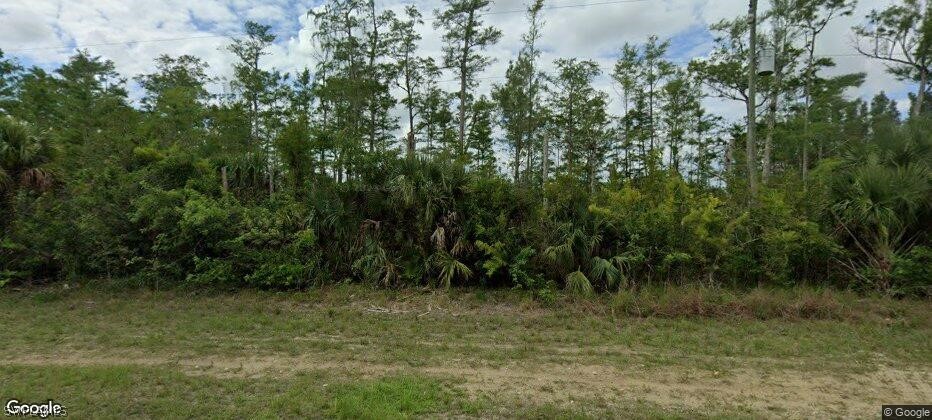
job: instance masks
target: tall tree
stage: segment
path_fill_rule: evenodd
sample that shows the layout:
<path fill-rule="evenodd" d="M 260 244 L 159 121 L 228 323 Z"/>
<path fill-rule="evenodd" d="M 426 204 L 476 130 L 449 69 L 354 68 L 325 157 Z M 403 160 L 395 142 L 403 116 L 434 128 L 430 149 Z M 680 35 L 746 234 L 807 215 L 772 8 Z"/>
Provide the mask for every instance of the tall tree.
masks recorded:
<path fill-rule="evenodd" d="M 495 104 L 484 96 L 480 96 L 477 100 L 473 102 L 470 121 L 470 126 L 467 139 L 473 166 L 478 170 L 487 174 L 491 174 L 495 172 L 496 168 L 496 161 L 492 133 L 492 114 Z"/>
<path fill-rule="evenodd" d="M 508 64 L 505 83 L 493 87 L 492 97 L 496 101 L 501 114 L 501 124 L 505 131 L 505 140 L 508 146 L 513 152 L 512 164 L 513 180 L 518 183 L 521 178 L 521 164 L 525 164 L 525 177 L 529 178 L 534 172 L 532 167 L 536 149 L 534 143 L 540 120 L 535 108 L 540 89 L 541 74 L 536 68 L 536 61 L 540 53 L 536 46 L 543 23 L 539 15 L 543 5 L 543 0 L 537 0 L 528 7 L 527 16 L 529 23 L 529 31 L 522 36 L 524 44 L 516 59 Z M 541 150 L 541 158 L 546 158 Z"/>
<path fill-rule="evenodd" d="M 695 101 L 691 112 L 693 116 L 691 120 L 694 125 L 693 130 L 694 134 L 686 143 L 694 150 L 691 160 L 694 166 L 693 177 L 696 183 L 702 186 L 708 186 L 713 178 L 719 171 L 715 164 L 716 160 L 723 161 L 723 140 L 715 133 L 721 125 L 723 118 L 709 113 L 701 106 L 701 101 Z"/>
<path fill-rule="evenodd" d="M 528 120 L 531 116 L 528 86 L 527 82 L 529 75 L 533 70 L 532 64 L 526 56 L 519 55 L 518 59 L 509 63 L 504 84 L 493 86 L 492 95 L 500 112 L 500 123 L 504 131 L 504 138 L 506 145 L 513 151 L 511 166 L 514 182 L 519 182 L 522 162 L 524 155 L 529 152 L 526 148 L 529 137 L 528 131 L 531 124 Z"/>
<path fill-rule="evenodd" d="M 873 10 L 867 17 L 867 25 L 855 27 L 855 32 L 858 36 L 856 48 L 863 55 L 884 61 L 887 65 L 887 70 L 899 80 L 918 82 L 917 89 L 912 108 L 912 115 L 917 116 L 922 113 L 924 101 L 929 91 L 929 76 L 932 71 L 932 3 L 921 0 L 903 0 L 881 11 Z"/>
<path fill-rule="evenodd" d="M 282 125 L 282 109 L 287 96 L 283 83 L 289 77 L 275 70 L 271 71 L 263 69 L 260 65 L 260 58 L 269 54 L 268 49 L 275 39 L 270 26 L 249 21 L 245 23 L 245 38 L 234 38 L 228 48 L 239 60 L 233 64 L 234 77 L 232 86 L 245 106 L 251 127 L 252 146 L 266 162 L 267 185 L 270 194 L 275 191 L 276 157 L 274 151 L 274 139 Z"/>
<path fill-rule="evenodd" d="M 401 89 L 404 96 L 400 102 L 406 107 L 408 116 L 408 132 L 406 136 L 406 153 L 409 158 L 415 157 L 416 145 L 416 134 L 417 126 L 415 122 L 419 89 L 424 80 L 425 61 L 417 55 L 417 44 L 422 39 L 415 26 L 423 24 L 422 16 L 415 6 L 408 5 L 405 9 L 407 20 L 393 20 L 391 31 L 394 38 L 392 54 L 397 66 L 397 73 L 396 84 Z"/>
<path fill-rule="evenodd" d="M 621 148 L 624 153 L 623 164 L 625 177 L 631 177 L 631 156 L 635 134 L 633 127 L 637 112 L 632 112 L 632 103 L 643 92 L 638 74 L 642 64 L 642 58 L 639 53 L 637 46 L 625 42 L 620 52 L 619 57 L 614 66 L 612 76 L 613 80 L 621 90 L 623 113 L 621 118 L 622 130 L 622 141 Z M 647 154 L 642 141 L 641 143 L 641 155 Z"/>
<path fill-rule="evenodd" d="M 669 39 L 661 43 L 656 35 L 653 35 L 648 38 L 648 42 L 644 45 L 642 52 L 642 67 L 640 77 L 642 79 L 647 90 L 647 97 L 648 113 L 647 118 L 650 137 L 650 150 L 657 148 L 656 140 L 657 136 L 655 111 L 660 107 L 657 102 L 659 86 L 670 76 L 673 74 L 674 68 L 673 64 L 669 61 L 663 58 L 669 47 L 670 43 Z"/>
<path fill-rule="evenodd" d="M 526 169 L 529 174 L 533 172 L 534 155 L 533 151 L 535 139 L 540 123 L 536 104 L 539 94 L 541 82 L 541 74 L 536 67 L 536 61 L 540 53 L 537 47 L 537 42 L 541 36 L 541 30 L 544 23 L 540 15 L 544 5 L 543 0 L 534 0 L 528 5 L 527 14 L 529 29 L 522 37 L 524 44 L 520 53 L 529 63 L 530 70 L 527 75 L 526 88 L 528 93 L 527 97 L 526 142 L 528 148 Z M 546 150 L 541 149 L 541 160 L 549 159 Z M 542 186 L 546 181 L 546 176 L 542 180 Z"/>
<path fill-rule="evenodd" d="M 667 144 L 669 155 L 669 167 L 678 173 L 682 173 L 681 165 L 686 144 L 689 136 L 695 127 L 696 109 L 699 105 L 699 90 L 694 86 L 694 82 L 685 71 L 677 70 L 674 75 L 662 88 L 660 94 L 663 100 L 663 104 L 660 110 L 662 116 L 661 121 L 667 135 Z"/>
<path fill-rule="evenodd" d="M 97 56 L 92 56 L 86 51 L 79 51 L 55 72 L 61 77 L 56 82 L 56 102 L 51 123 L 59 139 L 63 140 L 67 147 L 65 155 L 74 168 L 83 167 L 91 162 L 95 156 L 110 155 L 102 149 L 111 146 L 116 147 L 115 142 L 120 142 L 128 136 L 133 127 L 133 121 L 129 117 L 135 112 L 127 105 L 127 92 L 125 88 L 125 79 L 117 73 L 113 62 Z"/>
<path fill-rule="evenodd" d="M 260 68 L 260 60 L 262 56 L 269 54 L 268 48 L 275 39 L 270 26 L 248 21 L 244 24 L 246 37 L 233 39 L 228 48 L 239 60 L 233 65 L 234 75 L 233 86 L 239 93 L 248 110 L 252 136 L 254 142 L 258 143 L 262 137 L 261 114 L 264 103 L 268 102 L 269 91 L 271 86 L 277 82 L 273 73 Z"/>
<path fill-rule="evenodd" d="M 465 153 L 466 119 L 470 100 L 469 91 L 475 84 L 477 75 L 491 63 L 492 59 L 481 54 L 482 51 L 498 42 L 502 35 L 501 31 L 493 27 L 485 27 L 480 16 L 489 9 L 492 0 L 444 0 L 447 9 L 435 11 L 436 18 L 435 27 L 444 29 L 443 39 L 444 65 L 455 69 L 458 74 L 459 84 L 458 106 L 459 110 L 458 130 L 459 154 Z"/>
<path fill-rule="evenodd" d="M 9 112 L 20 119 L 31 122 L 34 129 L 41 132 L 52 128 L 62 101 L 59 95 L 60 81 L 55 79 L 53 75 L 38 67 L 33 67 L 23 73 L 19 80 L 15 100 L 8 102 Z"/>
<path fill-rule="evenodd" d="M 552 124 L 562 136 L 563 162 L 565 172 L 571 176 L 582 178 L 588 183 L 591 192 L 595 190 L 596 182 L 605 164 L 607 155 L 611 150 L 611 141 L 608 129 L 609 120 L 606 108 L 608 100 L 606 93 L 595 90 L 592 85 L 593 79 L 601 73 L 598 64 L 590 60 L 558 59 L 555 64 L 557 71 L 551 78 L 549 105 L 552 110 Z"/>
<path fill-rule="evenodd" d="M 363 149 L 365 132 L 363 122 L 366 111 L 364 93 L 367 89 L 366 74 L 366 61 L 367 53 L 364 47 L 365 20 L 361 17 L 364 4 L 358 0 L 334 0 L 309 12 L 313 17 L 317 28 L 313 36 L 318 44 L 316 71 L 316 94 L 319 98 L 321 118 L 318 136 L 330 150 L 333 177 L 339 182 L 352 170 L 352 165 Z M 326 155 L 327 151 L 321 150 L 322 155 Z"/>
<path fill-rule="evenodd" d="M 365 121 L 365 129 L 369 145 L 368 149 L 370 153 L 385 150 L 388 142 L 393 139 L 393 132 L 398 128 L 397 120 L 390 111 L 396 103 L 390 92 L 390 85 L 395 76 L 396 68 L 386 59 L 395 48 L 391 45 L 399 40 L 389 35 L 390 26 L 396 20 L 393 11 L 385 10 L 380 13 L 376 11 L 375 0 L 366 0 L 366 6 L 364 38 L 367 60 L 363 69 L 362 78 L 364 90 L 358 93 L 363 94 L 363 100 L 369 113 Z"/>
<path fill-rule="evenodd" d="M 773 73 L 769 80 L 767 91 L 767 130 L 764 140 L 761 166 L 762 170 L 762 181 L 765 185 L 769 182 L 773 169 L 774 139 L 777 128 L 777 119 L 781 106 L 781 98 L 785 96 L 793 82 L 788 83 L 787 76 L 794 71 L 801 51 L 794 43 L 799 33 L 799 27 L 793 24 L 796 15 L 795 10 L 796 0 L 771 0 L 771 8 L 766 17 L 770 24 L 770 34 L 768 43 L 774 54 L 774 64 Z"/>
<path fill-rule="evenodd" d="M 428 58 L 425 62 L 425 81 L 422 92 L 418 98 L 417 105 L 418 113 L 422 116 L 417 130 L 423 132 L 426 143 L 426 153 L 433 155 L 437 155 L 439 151 L 451 156 L 455 155 L 457 138 L 454 117 L 451 110 L 451 95 L 439 88 L 437 78 L 442 74 L 432 59 Z"/>
<path fill-rule="evenodd" d="M 825 29 L 831 20 L 840 16 L 850 15 L 853 11 L 856 0 L 797 0 L 794 9 L 796 15 L 793 21 L 802 31 L 804 38 L 804 47 L 806 58 L 803 76 L 805 105 L 804 112 L 804 135 L 802 147 L 802 178 L 806 186 L 809 163 L 809 145 L 812 141 L 810 130 L 810 112 L 813 99 L 813 85 L 816 81 L 819 68 L 834 65 L 829 58 L 816 58 L 817 41 L 819 36 Z M 821 142 L 819 142 L 819 158 L 822 152 Z"/>
<path fill-rule="evenodd" d="M 136 80 L 147 93 L 142 100 L 142 108 L 152 116 L 143 125 L 144 134 L 165 146 L 182 142 L 192 145 L 203 136 L 198 134 L 203 128 L 207 102 L 213 97 L 207 90 L 206 84 L 214 80 L 206 75 L 207 64 L 199 58 L 188 55 L 183 55 L 176 58 L 164 54 L 156 59 L 156 69 L 154 73 L 137 76 Z"/>
<path fill-rule="evenodd" d="M 757 145 L 755 136 L 756 132 L 756 88 L 757 66 L 757 22 L 758 18 L 757 13 L 757 0 L 750 0 L 748 20 L 749 20 L 748 79 L 747 127 L 746 154 L 746 159 L 748 182 L 750 193 L 750 200 L 754 201 L 758 190 L 757 179 Z"/>

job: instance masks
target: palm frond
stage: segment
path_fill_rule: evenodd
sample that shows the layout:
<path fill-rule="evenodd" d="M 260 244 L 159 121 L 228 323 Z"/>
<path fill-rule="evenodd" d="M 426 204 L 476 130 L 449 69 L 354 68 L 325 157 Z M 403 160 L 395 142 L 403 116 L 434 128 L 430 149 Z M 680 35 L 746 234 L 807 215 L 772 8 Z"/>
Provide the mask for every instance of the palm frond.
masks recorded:
<path fill-rule="evenodd" d="M 599 257 L 592 257 L 590 264 L 591 268 L 590 273 L 593 281 L 602 282 L 606 288 L 610 288 L 616 286 L 621 279 L 621 272 L 611 261 L 603 259 Z"/>
<path fill-rule="evenodd" d="M 452 256 L 444 252 L 441 252 L 434 255 L 434 265 L 439 271 L 438 284 L 444 288 L 450 288 L 454 279 L 460 279 L 464 280 L 469 279 L 472 275 L 472 271 L 468 266 L 452 257 Z"/>
<path fill-rule="evenodd" d="M 441 250 L 446 250 L 446 233 L 444 227 L 440 226 L 437 226 L 430 238 L 436 249 Z"/>
<path fill-rule="evenodd" d="M 593 290 L 592 286 L 589 280 L 582 272 L 577 270 L 577 271 L 571 273 L 566 276 L 566 291 L 571 294 L 577 296 L 587 296 L 592 294 Z"/>

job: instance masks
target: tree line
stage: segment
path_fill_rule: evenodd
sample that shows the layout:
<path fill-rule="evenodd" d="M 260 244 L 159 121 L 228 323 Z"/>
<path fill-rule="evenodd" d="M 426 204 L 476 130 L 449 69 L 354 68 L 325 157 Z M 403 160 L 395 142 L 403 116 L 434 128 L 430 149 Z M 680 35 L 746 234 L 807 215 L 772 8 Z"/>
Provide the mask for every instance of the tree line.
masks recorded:
<path fill-rule="evenodd" d="M 898 80 L 916 84 L 907 116 L 881 91 L 869 102 L 844 95 L 865 82 L 865 74 L 824 75 L 836 63 L 820 49 L 824 30 L 833 19 L 853 13 L 853 0 L 771 0 L 768 12 L 727 19 L 712 25 L 713 47 L 709 55 L 681 65 L 667 58 L 671 42 L 652 35 L 642 44 L 623 43 L 610 70 L 587 58 L 559 58 L 548 73 L 541 62 L 541 33 L 546 24 L 544 0 L 528 3 L 522 46 L 488 94 L 479 93 L 480 77 L 492 62 L 487 51 L 501 39 L 502 31 L 484 22 L 491 0 L 445 0 L 430 20 L 442 34 L 442 55 L 430 58 L 418 51 L 425 19 L 417 7 L 380 11 L 372 0 L 333 0 L 307 12 L 314 25 L 314 67 L 291 74 L 262 65 L 276 38 L 269 26 L 249 21 L 226 48 L 235 58 L 231 79 L 211 78 L 208 62 L 191 55 L 157 57 L 154 72 L 133 77 L 145 95 L 135 107 L 128 99 L 127 82 L 111 61 L 80 50 L 53 73 L 0 56 L 0 184 L 3 208 L 0 283 L 116 275 L 158 282 L 291 288 L 349 277 L 384 284 L 497 284 L 541 290 L 564 288 L 583 293 L 657 281 L 751 284 L 813 281 L 898 293 L 928 293 L 929 163 L 929 71 L 932 66 L 932 16 L 927 2 L 904 0 L 870 14 L 852 32 L 863 59 L 881 60 Z M 710 96 L 745 104 L 745 122 L 714 115 L 704 105 Z M 774 54 L 772 74 L 748 79 L 756 65 L 752 52 L 762 48 Z M 603 75 L 611 79 L 613 92 L 602 92 L 593 85 Z M 609 111 L 612 101 L 621 105 L 620 116 Z"/>

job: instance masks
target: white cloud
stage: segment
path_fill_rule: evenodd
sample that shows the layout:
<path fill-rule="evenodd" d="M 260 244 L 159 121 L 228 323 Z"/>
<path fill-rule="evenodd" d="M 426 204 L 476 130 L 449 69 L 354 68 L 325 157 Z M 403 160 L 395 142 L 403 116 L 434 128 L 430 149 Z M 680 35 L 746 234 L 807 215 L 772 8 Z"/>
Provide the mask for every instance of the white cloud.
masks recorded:
<path fill-rule="evenodd" d="M 113 60 L 122 74 L 129 76 L 152 71 L 154 58 L 161 54 L 193 54 L 206 59 L 215 75 L 228 77 L 233 57 L 223 49 L 230 39 L 222 35 L 239 32 L 245 19 L 253 19 L 272 26 L 280 38 L 262 64 L 293 72 L 313 64 L 312 22 L 304 15 L 308 9 L 319 4 L 321 0 L 276 0 L 272 1 L 240 0 L 159 1 L 133 0 L 32 0 L 0 5 L 0 47 L 10 55 L 50 67 L 59 66 L 72 52 L 72 46 L 114 43 L 87 47 L 91 52 Z M 555 0 L 544 5 L 557 8 L 543 11 L 544 27 L 540 43 L 542 68 L 549 70 L 557 57 L 593 58 L 605 69 L 611 68 L 613 54 L 626 42 L 638 43 L 655 33 L 663 38 L 676 36 L 680 44 L 690 41 L 697 30 L 721 19 L 742 16 L 747 12 L 747 0 L 655 0 L 558 8 L 562 6 L 583 4 L 587 1 Z M 480 92 L 487 92 L 492 83 L 498 82 L 521 44 L 521 36 L 527 28 L 524 12 L 510 13 L 525 8 L 523 0 L 501 0 L 493 4 L 492 13 L 482 19 L 504 31 L 502 41 L 487 52 L 495 61 L 484 74 Z M 865 85 L 851 94 L 868 97 L 883 89 L 903 105 L 906 93 L 915 87 L 894 80 L 881 64 L 856 56 L 835 57 L 838 66 L 825 74 L 836 74 L 861 71 L 869 74 Z M 870 9 L 886 7 L 888 0 L 862 0 L 853 16 L 840 18 L 831 24 L 820 38 L 818 50 L 820 54 L 853 54 L 849 31 Z M 379 0 L 376 5 L 402 13 L 404 5 L 413 4 L 421 10 L 427 23 L 422 28 L 422 53 L 439 60 L 441 56 L 441 32 L 432 26 L 433 11 L 442 5 L 441 0 Z M 709 107 L 729 117 L 742 113 L 740 104 L 713 101 Z M 694 45 L 676 45 L 672 50 L 689 54 L 703 54 L 708 45 L 700 43 Z M 615 96 L 607 77 L 597 80 L 597 86 Z M 169 40 L 124 44 L 119 42 Z M 761 8 L 765 11 L 768 1 L 761 0 Z M 65 48 L 45 48 L 64 44 Z M 445 83 L 452 91 L 455 83 Z"/>

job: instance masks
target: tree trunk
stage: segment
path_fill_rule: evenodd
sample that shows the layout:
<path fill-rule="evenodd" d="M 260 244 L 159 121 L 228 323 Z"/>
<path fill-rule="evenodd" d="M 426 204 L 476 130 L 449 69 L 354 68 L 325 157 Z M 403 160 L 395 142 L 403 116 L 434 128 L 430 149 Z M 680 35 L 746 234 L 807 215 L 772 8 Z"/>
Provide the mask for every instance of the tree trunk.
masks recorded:
<path fill-rule="evenodd" d="M 697 130 L 697 161 L 696 182 L 703 186 L 706 185 L 704 176 L 705 172 L 705 166 L 706 146 L 703 137 L 704 135 L 702 127 L 702 117 L 700 114 L 698 121 Z"/>
<path fill-rule="evenodd" d="M 780 84 L 782 79 L 781 69 L 779 66 L 775 69 L 774 80 L 774 85 L 771 90 L 769 107 L 768 124 L 768 131 L 765 140 L 763 155 L 762 172 L 762 181 L 766 186 L 769 182 L 772 171 L 772 151 L 774 134 L 778 104 Z"/>
<path fill-rule="evenodd" d="M 734 168 L 735 157 L 734 156 L 736 146 L 735 141 L 735 136 L 729 136 L 729 139 L 726 151 L 725 162 L 726 173 L 731 173 Z"/>
<path fill-rule="evenodd" d="M 222 189 L 224 193 L 228 192 L 229 188 L 227 172 L 227 168 L 228 167 L 225 166 L 221 167 L 221 175 Z"/>
<path fill-rule="evenodd" d="M 548 205 L 546 187 L 548 179 L 549 161 L 549 132 L 543 132 L 542 145 L 542 164 L 541 162 L 542 169 L 541 190 L 541 194 L 543 198 L 543 207 L 546 209 Z"/>
<path fill-rule="evenodd" d="M 542 186 L 546 185 L 548 179 L 549 161 L 549 135 L 545 131 L 543 138 L 542 161 Z"/>
<path fill-rule="evenodd" d="M 756 29 L 757 21 L 756 17 L 757 5 L 757 0 L 750 0 L 749 7 L 750 40 L 749 45 L 749 53 L 748 62 L 749 62 L 747 115 L 748 120 L 746 148 L 749 189 L 752 203 L 757 193 L 758 188 L 756 174 L 757 170 L 756 165 L 757 156 L 755 130 L 756 126 L 756 40 L 757 33 Z"/>
<path fill-rule="evenodd" d="M 804 130 L 802 150 L 802 177 L 804 192 L 808 187 L 808 168 L 809 164 L 808 151 L 808 144 L 810 141 L 810 120 L 811 96 L 814 60 L 815 34 L 813 34 L 808 49 L 808 63 L 805 75 L 806 79 L 805 84 L 805 98 L 804 121 Z"/>
<path fill-rule="evenodd" d="M 470 9 L 468 21 L 465 27 L 466 28 L 463 41 L 463 49 L 460 64 L 460 87 L 459 98 L 460 102 L 459 107 L 459 140 L 460 154 L 465 155 L 466 146 L 465 137 L 466 98 L 467 90 L 467 70 L 470 47 L 472 40 L 472 33 L 471 29 L 473 24 L 475 9 Z"/>
<path fill-rule="evenodd" d="M 409 130 L 407 138 L 407 156 L 409 159 L 414 158 L 416 145 L 414 130 L 414 116 L 412 92 L 410 77 L 410 68 L 405 73 L 405 86 L 408 96 L 407 102 L 409 122 Z M 410 62 L 407 64 L 410 66 Z"/>
<path fill-rule="evenodd" d="M 926 88 L 928 81 L 928 70 L 925 66 L 920 69 L 920 81 L 916 100 L 913 105 L 913 109 L 912 113 L 914 117 L 919 117 L 922 111 L 923 104 L 926 93 Z"/>
<path fill-rule="evenodd" d="M 519 183 L 520 167 L 521 157 L 520 153 L 521 149 L 520 139 L 515 146 L 515 153 L 513 165 L 513 173 L 514 183 Z"/>
<path fill-rule="evenodd" d="M 772 151 L 775 126 L 778 108 L 779 94 L 782 84 L 782 64 L 780 61 L 780 56 L 783 52 L 782 47 L 784 44 L 785 33 L 781 26 L 776 32 L 780 35 L 775 35 L 774 45 L 775 57 L 773 81 L 773 86 L 771 87 L 768 120 L 768 130 L 764 146 L 762 169 L 762 180 L 765 185 L 769 183 L 770 177 L 772 173 Z"/>

